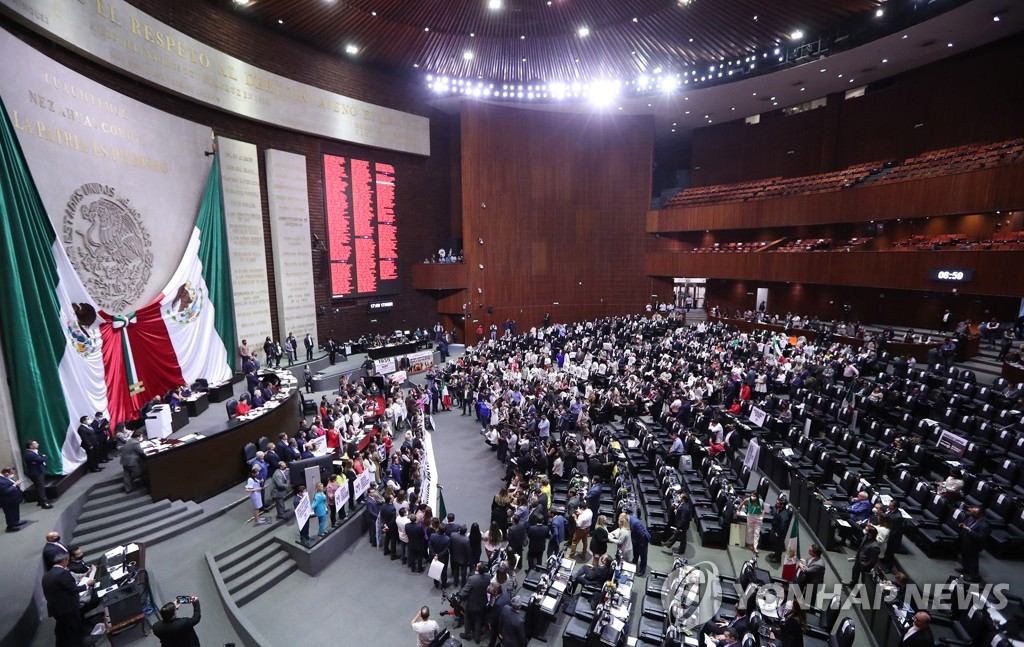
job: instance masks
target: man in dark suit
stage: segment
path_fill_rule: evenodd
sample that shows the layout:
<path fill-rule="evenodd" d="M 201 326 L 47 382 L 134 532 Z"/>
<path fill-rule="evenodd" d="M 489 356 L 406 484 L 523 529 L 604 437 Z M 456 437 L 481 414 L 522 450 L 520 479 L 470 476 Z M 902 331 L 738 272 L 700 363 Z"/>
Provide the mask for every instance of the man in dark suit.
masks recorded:
<path fill-rule="evenodd" d="M 58 563 L 70 553 L 69 549 L 61 541 L 61 537 L 56 531 L 51 531 L 45 536 L 46 542 L 43 549 L 42 556 L 44 563 L 44 568 L 47 569 Z"/>
<path fill-rule="evenodd" d="M 927 612 L 921 611 L 915 614 L 912 625 L 909 630 L 905 633 L 900 643 L 900 647 L 933 647 L 935 643 L 933 635 L 930 628 L 930 616 Z"/>
<path fill-rule="evenodd" d="M 522 560 L 522 553 L 526 543 L 528 526 L 527 519 L 523 519 L 519 522 L 514 524 L 509 528 L 508 535 L 508 547 L 512 549 L 513 553 L 517 556 L 517 569 Z"/>
<path fill-rule="evenodd" d="M 467 575 L 470 567 L 471 555 L 471 551 L 470 542 L 464 526 L 460 526 L 457 532 L 451 535 L 449 548 L 450 554 L 451 567 L 453 571 L 453 585 L 457 587 L 467 584 Z"/>
<path fill-rule="evenodd" d="M 28 523 L 20 520 L 20 506 L 24 499 L 20 486 L 20 481 L 14 479 L 14 468 L 7 466 L 0 473 L 0 505 L 3 509 L 7 525 L 6 532 L 15 532 L 20 531 L 22 526 Z"/>
<path fill-rule="evenodd" d="M 600 502 L 603 490 L 601 484 L 601 480 L 599 476 L 592 477 L 592 485 L 588 490 L 585 497 L 586 507 L 590 509 L 593 515 L 595 521 L 599 515 Z"/>
<path fill-rule="evenodd" d="M 103 412 L 97 410 L 91 424 L 100 446 L 99 455 L 101 462 L 110 462 L 109 454 L 115 450 L 116 446 L 113 440 L 110 428 L 110 420 L 104 417 Z"/>
<path fill-rule="evenodd" d="M 383 552 L 393 560 L 397 558 L 396 551 L 399 538 L 397 524 L 397 511 L 392 498 L 389 494 L 385 500 L 384 504 L 380 506 L 379 513 L 383 536 Z"/>
<path fill-rule="evenodd" d="M 785 547 L 786 540 L 789 534 L 792 520 L 792 512 L 788 505 L 788 500 L 785 496 L 781 496 L 777 499 L 774 513 L 771 520 L 770 533 L 770 539 L 771 547 L 773 552 L 767 557 L 767 561 L 777 562 L 781 560 L 781 555 Z"/>
<path fill-rule="evenodd" d="M 693 516 L 693 511 L 688 494 L 682 493 L 679 498 L 674 510 L 673 521 L 671 528 L 672 532 L 668 537 L 664 545 L 666 553 L 672 554 L 672 546 L 678 540 L 680 545 L 675 554 L 684 555 L 686 550 L 688 532 Z"/>
<path fill-rule="evenodd" d="M 69 555 L 65 552 L 62 560 L 48 569 L 42 577 L 42 589 L 47 602 L 48 614 L 56 620 L 55 634 L 57 647 L 80 647 L 83 643 L 82 621 L 79 600 L 79 592 L 85 590 L 95 582 L 89 579 L 80 586 L 67 568 Z"/>
<path fill-rule="evenodd" d="M 534 516 L 532 525 L 527 529 L 527 536 L 529 541 L 529 545 L 527 557 L 528 569 L 541 565 L 544 558 L 544 552 L 551 534 L 551 530 L 547 522 L 545 517 L 538 516 Z"/>
<path fill-rule="evenodd" d="M 703 629 L 704 633 L 712 636 L 715 641 L 720 642 L 725 638 L 725 634 L 730 633 L 734 635 L 738 641 L 749 631 L 749 621 L 746 609 L 742 606 L 737 606 L 735 610 L 735 617 L 729 621 L 715 621 L 706 623 Z"/>
<path fill-rule="evenodd" d="M 314 343 L 311 334 L 307 333 L 304 339 L 304 346 L 306 350 L 306 361 L 312 361 L 313 357 Z"/>
<path fill-rule="evenodd" d="M 853 561 L 853 569 L 851 579 L 846 586 L 853 586 L 860 583 L 862 578 L 863 574 L 868 573 L 876 566 L 881 552 L 881 547 L 877 540 L 877 529 L 870 525 L 865 528 L 864 537 Z"/>
<path fill-rule="evenodd" d="M 499 631 L 498 627 L 501 615 L 505 607 L 511 605 L 511 598 L 508 593 L 506 588 L 495 584 L 491 584 L 488 589 L 488 595 L 490 602 L 487 614 L 487 624 L 491 634 L 488 647 L 495 647 L 498 641 Z"/>
<path fill-rule="evenodd" d="M 179 618 L 175 616 L 178 606 L 177 601 L 165 604 L 160 610 L 161 620 L 153 624 L 153 632 L 160 640 L 161 647 L 200 647 L 200 642 L 194 628 L 201 620 L 201 611 L 199 601 L 196 596 L 190 596 L 189 601 L 193 608 L 192 616 L 188 618 Z"/>
<path fill-rule="evenodd" d="M 521 601 L 518 597 L 513 599 L 510 605 L 504 607 L 499 618 L 499 625 L 498 630 L 502 647 L 525 647 L 527 643 L 524 618 L 519 611 L 522 605 Z"/>
<path fill-rule="evenodd" d="M 895 555 L 902 543 L 905 521 L 898 504 L 894 498 L 889 502 L 884 516 L 889 520 L 890 526 L 890 533 L 886 542 L 886 549 L 882 561 L 882 565 L 887 571 L 892 569 L 895 564 Z"/>
<path fill-rule="evenodd" d="M 483 563 L 477 563 L 476 568 L 476 573 L 467 580 L 460 593 L 463 600 L 462 604 L 465 611 L 465 631 L 459 636 L 466 640 L 472 640 L 476 642 L 480 642 L 487 606 L 487 593 L 490 582 L 490 578 Z"/>
<path fill-rule="evenodd" d="M 464 526 L 455 522 L 455 517 L 454 513 L 448 513 L 445 521 L 442 525 L 442 530 L 447 536 L 451 537 L 458 533 L 460 529 L 464 529 Z"/>
<path fill-rule="evenodd" d="M 422 573 L 424 569 L 424 562 L 427 550 L 427 545 L 425 535 L 424 526 L 416 521 L 414 515 L 411 515 L 412 521 L 406 525 L 406 533 L 409 539 L 408 546 L 408 559 L 410 568 L 413 573 Z"/>
<path fill-rule="evenodd" d="M 433 532 L 429 538 L 428 545 L 433 558 L 441 563 L 443 567 L 439 581 L 434 582 L 434 588 L 446 589 L 448 585 L 448 578 L 450 555 L 450 538 L 442 532 L 440 532 L 440 525 L 435 519 L 431 525 Z"/>
<path fill-rule="evenodd" d="M 39 443 L 34 440 L 30 440 L 26 445 L 26 449 L 23 455 L 23 463 L 26 477 L 30 479 L 35 486 L 37 495 L 37 505 L 46 509 L 52 508 L 46 492 L 45 481 L 45 476 L 47 457 L 38 451 Z"/>
<path fill-rule="evenodd" d="M 970 508 L 968 520 L 960 525 L 961 539 L 960 545 L 961 559 L 963 566 L 959 571 L 963 573 L 965 582 L 980 582 L 979 561 L 980 552 L 984 549 L 991 532 L 991 527 L 981 508 Z"/>
<path fill-rule="evenodd" d="M 90 472 L 98 472 L 102 469 L 99 465 L 100 458 L 99 454 L 100 446 L 95 429 L 91 426 L 89 416 L 82 416 L 77 431 L 82 449 L 86 452 L 87 458 L 87 465 Z"/>
<path fill-rule="evenodd" d="M 607 555 L 603 555 L 600 559 L 599 565 L 596 567 L 585 565 L 570 578 L 570 582 L 566 592 L 570 595 L 575 595 L 578 587 L 590 585 L 591 586 L 602 585 L 610 579 L 613 570 L 611 562 L 611 557 Z"/>

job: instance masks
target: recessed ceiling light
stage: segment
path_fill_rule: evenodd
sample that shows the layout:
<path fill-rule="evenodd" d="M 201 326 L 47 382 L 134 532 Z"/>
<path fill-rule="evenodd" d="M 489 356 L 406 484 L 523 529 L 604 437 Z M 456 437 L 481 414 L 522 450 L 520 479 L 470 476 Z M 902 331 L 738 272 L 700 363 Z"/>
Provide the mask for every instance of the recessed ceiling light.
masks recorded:
<path fill-rule="evenodd" d="M 429 32 L 430 31 L 429 27 L 425 27 L 424 30 L 425 32 Z"/>
<path fill-rule="evenodd" d="M 520 39 L 525 41 L 526 37 L 525 35 L 521 35 Z"/>
<path fill-rule="evenodd" d="M 579 28 L 577 33 L 581 38 L 589 36 L 590 32 L 589 28 L 585 26 Z"/>
<path fill-rule="evenodd" d="M 1001 19 L 999 15 L 995 15 L 994 17 L 993 15 L 993 22 L 1000 22 Z"/>
<path fill-rule="evenodd" d="M 827 71 L 827 68 L 822 68 L 818 71 L 821 73 L 823 73 Z"/>
<path fill-rule="evenodd" d="M 674 127 L 672 130 L 671 128 L 671 132 L 674 132 L 672 133 L 676 132 L 676 130 Z"/>
<path fill-rule="evenodd" d="M 359 50 L 357 46 L 353 44 L 350 44 L 346 46 L 345 50 L 347 54 L 353 55 L 357 54 Z"/>
<path fill-rule="evenodd" d="M 875 15 L 877 17 L 882 17 L 884 14 L 884 10 L 880 8 L 876 10 Z"/>
<path fill-rule="evenodd" d="M 953 42 L 949 42 L 948 44 L 947 42 L 947 47 L 950 48 L 954 47 L 954 43 Z"/>
<path fill-rule="evenodd" d="M 688 110 L 683 113 L 687 115 L 690 114 L 690 111 Z"/>
<path fill-rule="evenodd" d="M 420 64 L 416 63 L 412 66 L 415 68 L 419 68 L 419 65 Z"/>
<path fill-rule="evenodd" d="M 638 22 L 638 18 L 637 17 L 633 17 L 632 20 L 632 22 L 636 23 Z M 996 17 L 997 22 L 998 21 L 998 17 Z"/>
<path fill-rule="evenodd" d="M 528 60 L 525 57 L 521 59 L 522 62 L 526 62 Z"/>
<path fill-rule="evenodd" d="M 278 24 L 283 24 L 283 19 L 278 19 Z"/>
<path fill-rule="evenodd" d="M 804 33 L 800 30 L 794 30 L 790 35 L 791 40 L 799 40 L 803 38 L 804 37 Z"/>
<path fill-rule="evenodd" d="M 249 0 L 234 0 L 234 4 L 241 6 L 244 6 L 248 4 Z"/>
<path fill-rule="evenodd" d="M 884 63 L 888 63 L 888 59 L 887 58 L 883 58 L 881 62 Z"/>
<path fill-rule="evenodd" d="M 475 33 L 472 33 L 471 31 L 470 36 L 471 38 L 475 38 Z"/>
<path fill-rule="evenodd" d="M 901 37 L 901 39 L 906 39 L 910 36 L 907 34 L 903 34 Z"/>
<path fill-rule="evenodd" d="M 800 90 L 801 92 L 805 91 L 806 88 L 805 87 L 801 87 Z"/>
<path fill-rule="evenodd" d="M 463 59 L 467 61 L 472 60 L 474 57 L 474 53 L 468 50 L 463 52 Z"/>
<path fill-rule="evenodd" d="M 689 38 L 688 42 L 693 44 L 694 40 L 693 38 Z"/>
<path fill-rule="evenodd" d="M 488 0 L 488 8 L 491 10 L 500 10 L 502 7 L 502 0 Z"/>
<path fill-rule="evenodd" d="M 758 93 L 754 92 L 753 91 L 752 96 L 756 96 L 755 97 L 758 95 L 756 94 Z"/>

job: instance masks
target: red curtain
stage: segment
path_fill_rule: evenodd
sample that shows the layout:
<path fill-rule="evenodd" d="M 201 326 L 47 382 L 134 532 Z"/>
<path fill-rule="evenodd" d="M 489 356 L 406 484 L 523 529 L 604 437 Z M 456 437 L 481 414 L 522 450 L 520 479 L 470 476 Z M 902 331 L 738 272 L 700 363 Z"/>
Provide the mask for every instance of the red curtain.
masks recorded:
<path fill-rule="evenodd" d="M 121 332 L 110 323 L 112 316 L 104 312 L 100 313 L 105 322 L 101 326 L 105 380 L 107 386 L 110 417 L 112 424 L 137 418 L 140 407 L 157 395 L 163 397 L 167 392 L 184 383 L 180 367 L 160 311 L 162 295 L 153 302 L 137 311 L 135 319 L 128 324 L 127 333 L 136 369 L 136 380 L 143 382 L 144 390 L 134 396 L 129 393 Z"/>

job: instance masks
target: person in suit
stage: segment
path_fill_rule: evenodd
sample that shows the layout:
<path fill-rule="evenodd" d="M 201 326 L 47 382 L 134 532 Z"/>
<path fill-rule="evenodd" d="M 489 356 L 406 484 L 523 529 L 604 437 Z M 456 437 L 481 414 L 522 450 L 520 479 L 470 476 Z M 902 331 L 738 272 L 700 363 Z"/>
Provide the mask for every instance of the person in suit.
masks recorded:
<path fill-rule="evenodd" d="M 271 478 L 272 484 L 271 496 L 275 505 L 276 517 L 277 522 L 282 520 L 286 517 L 286 512 L 284 502 L 291 488 L 290 477 L 287 467 L 287 465 L 284 461 L 280 461 Z"/>
<path fill-rule="evenodd" d="M 465 631 L 459 636 L 466 640 L 480 641 L 484 623 L 488 598 L 488 590 L 490 583 L 490 577 L 484 564 L 478 562 L 475 574 L 468 579 L 460 592 L 465 613 Z"/>
<path fill-rule="evenodd" d="M 36 440 L 30 440 L 26 445 L 26 449 L 23 454 L 23 463 L 26 477 L 34 484 L 37 495 L 37 505 L 46 509 L 52 508 L 46 492 L 45 481 L 47 456 L 38 452 L 39 444 Z"/>
<path fill-rule="evenodd" d="M 599 514 L 600 502 L 602 494 L 601 478 L 595 475 L 592 479 L 592 483 L 585 496 L 586 506 L 591 512 L 594 520 L 596 520 Z"/>
<path fill-rule="evenodd" d="M 509 605 L 504 607 L 499 618 L 499 626 L 498 631 L 502 647 L 525 647 L 527 643 L 524 618 L 520 611 L 522 603 L 518 597 L 513 599 Z"/>
<path fill-rule="evenodd" d="M 125 493 L 130 493 L 134 491 L 134 482 L 142 476 L 145 453 L 141 446 L 141 442 L 142 434 L 141 430 L 136 430 L 132 435 L 130 439 L 121 449 L 120 462 L 123 469 L 123 484 Z"/>
<path fill-rule="evenodd" d="M 778 639 L 780 647 L 803 647 L 804 643 L 803 638 L 804 632 L 806 628 L 806 615 L 804 610 L 800 605 L 798 600 L 794 599 L 793 605 L 785 615 L 778 630 L 769 634 L 772 639 Z"/>
<path fill-rule="evenodd" d="M 115 447 L 111 433 L 110 422 L 101 411 L 97 411 L 94 416 L 91 425 L 100 443 L 100 461 L 105 463 L 110 461 L 110 452 L 114 451 Z M 178 391 L 181 392 L 181 386 Z"/>
<path fill-rule="evenodd" d="M 443 532 L 450 537 L 454 536 L 458 531 L 466 529 L 463 525 L 455 522 L 455 517 L 454 513 L 448 513 L 442 528 Z"/>
<path fill-rule="evenodd" d="M 882 567 L 888 571 L 892 569 L 895 565 L 895 556 L 896 552 L 901 546 L 904 533 L 904 527 L 905 521 L 896 499 L 890 501 L 884 514 L 890 525 L 890 530 L 888 538 L 886 542 L 886 548 L 882 560 Z"/>
<path fill-rule="evenodd" d="M 786 496 L 781 496 L 776 500 L 775 511 L 771 520 L 770 531 L 770 540 L 772 552 L 767 558 L 768 561 L 779 562 L 790 530 L 792 519 L 792 511 L 788 505 L 788 500 Z"/>
<path fill-rule="evenodd" d="M 427 544 L 424 526 L 417 521 L 415 515 L 410 516 L 411 521 L 406 526 L 406 532 L 408 539 L 408 559 L 410 570 L 414 573 L 422 573 L 424 569 L 424 562 L 427 551 Z"/>
<path fill-rule="evenodd" d="M 933 635 L 930 627 L 930 615 L 924 611 L 920 611 L 914 615 L 914 618 L 911 626 L 900 641 L 900 647 L 933 647 L 935 643 Z"/>
<path fill-rule="evenodd" d="M 496 647 L 499 637 L 499 632 L 498 627 L 501 615 L 505 607 L 511 605 L 511 598 L 508 592 L 505 588 L 495 583 L 491 583 L 488 588 L 489 605 L 486 620 L 491 636 L 487 647 Z"/>
<path fill-rule="evenodd" d="M 57 647 L 78 647 L 83 645 L 83 635 L 82 620 L 78 593 L 85 590 L 95 582 L 91 578 L 80 585 L 68 569 L 69 556 L 66 551 L 61 560 L 46 570 L 42 578 L 42 588 L 47 604 L 48 615 L 56 620 L 55 635 Z"/>
<path fill-rule="evenodd" d="M 544 552 L 552 533 L 545 517 L 537 515 L 532 517 L 533 523 L 527 530 L 528 546 L 527 561 L 529 569 L 541 565 L 544 559 Z"/>
<path fill-rule="evenodd" d="M 979 556 L 991 534 L 991 527 L 981 508 L 972 508 L 968 511 L 970 516 L 966 522 L 960 525 L 961 536 L 960 543 L 961 561 L 964 567 L 956 570 L 964 574 L 964 580 L 970 582 L 980 582 L 979 561 Z"/>
<path fill-rule="evenodd" d="M 876 566 L 881 552 L 881 547 L 877 540 L 877 528 L 869 525 L 865 528 L 864 537 L 858 550 L 854 558 L 852 575 L 850 581 L 845 584 L 848 586 L 853 586 L 860 583 L 862 578 L 863 574 L 868 573 Z"/>
<path fill-rule="evenodd" d="M 48 569 L 59 562 L 70 553 L 66 545 L 61 542 L 61 536 L 55 531 L 50 531 L 45 537 L 46 541 L 42 553 L 44 568 Z"/>
<path fill-rule="evenodd" d="M 589 565 L 585 565 L 570 578 L 570 582 L 566 592 L 570 595 L 575 595 L 577 590 L 581 586 L 598 586 L 602 585 L 610 579 L 613 569 L 610 555 L 603 555 L 597 567 L 593 567 Z"/>
<path fill-rule="evenodd" d="M 398 541 L 399 541 L 397 523 L 397 511 L 392 498 L 389 494 L 385 499 L 385 503 L 379 507 L 379 515 L 383 536 L 383 552 L 393 560 L 398 558 L 396 554 Z"/>
<path fill-rule="evenodd" d="M 304 345 L 306 352 L 306 361 L 312 361 L 313 359 L 314 342 L 310 333 L 307 333 L 304 338 Z"/>
<path fill-rule="evenodd" d="M 431 521 L 431 526 L 432 532 L 429 538 L 428 545 L 431 553 L 436 560 L 442 563 L 443 567 L 440 580 L 434 582 L 434 588 L 446 589 L 448 585 L 448 578 L 450 551 L 450 538 L 440 530 L 440 521 L 436 518 Z"/>
<path fill-rule="evenodd" d="M 467 582 L 467 577 L 471 562 L 471 551 L 470 540 L 466 533 L 465 526 L 459 526 L 459 530 L 450 536 L 450 555 L 451 567 L 453 571 L 453 586 L 464 586 Z"/>
<path fill-rule="evenodd" d="M 336 359 L 337 347 L 333 339 L 329 339 L 326 343 L 326 348 L 328 352 L 330 364 L 333 365 L 336 363 Z"/>
<path fill-rule="evenodd" d="M 732 633 L 738 641 L 748 632 L 749 626 L 749 621 L 746 608 L 738 605 L 735 609 L 735 615 L 733 619 L 729 621 L 711 621 L 705 624 L 703 632 L 711 636 L 716 641 L 721 642 L 725 637 L 725 633 Z"/>
<path fill-rule="evenodd" d="M 802 587 L 820 585 L 824 583 L 825 571 L 825 564 L 822 558 L 822 551 L 819 545 L 813 543 L 808 549 L 808 557 L 799 561 L 797 565 L 797 572 L 793 582 Z"/>
<path fill-rule="evenodd" d="M 167 603 L 160 610 L 161 619 L 152 626 L 153 632 L 160 640 L 161 647 L 200 647 L 200 642 L 194 628 L 201 621 L 201 610 L 198 597 L 190 596 L 189 601 L 193 609 L 191 617 L 187 618 L 180 618 L 176 616 L 179 605 L 177 601 Z"/>
<path fill-rule="evenodd" d="M 13 467 L 7 466 L 0 473 L 0 505 L 3 509 L 7 527 L 6 532 L 17 532 L 28 522 L 20 521 L 20 506 L 24 499 L 19 480 L 14 479 L 15 472 Z"/>
<path fill-rule="evenodd" d="M 96 436 L 96 432 L 91 425 L 91 419 L 87 416 L 82 416 L 77 431 L 82 449 L 86 452 L 87 460 L 87 465 L 90 472 L 98 472 L 102 469 L 99 465 L 100 456 L 99 455 L 100 448 L 99 441 Z"/>
<path fill-rule="evenodd" d="M 676 551 L 676 554 L 683 555 L 686 549 L 688 532 L 693 516 L 693 510 L 688 493 L 682 493 L 679 497 L 673 513 L 673 522 L 671 528 L 671 532 L 664 544 L 664 551 L 668 554 L 672 554 L 672 547 L 675 542 L 679 540 L 679 547 Z"/>

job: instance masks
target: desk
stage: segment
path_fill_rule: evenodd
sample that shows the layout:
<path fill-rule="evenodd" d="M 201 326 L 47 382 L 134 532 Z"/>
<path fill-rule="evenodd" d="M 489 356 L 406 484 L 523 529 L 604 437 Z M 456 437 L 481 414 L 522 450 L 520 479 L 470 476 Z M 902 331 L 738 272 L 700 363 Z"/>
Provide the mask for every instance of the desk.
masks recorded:
<path fill-rule="evenodd" d="M 196 393 L 185 400 L 185 407 L 190 417 L 197 417 L 206 411 L 209 406 L 209 400 L 206 393 Z"/>
<path fill-rule="evenodd" d="M 370 359 L 380 359 L 384 358 L 410 354 L 422 349 L 427 349 L 432 348 L 432 342 L 426 341 L 420 341 L 389 345 L 379 347 L 367 348 L 366 353 Z"/>
<path fill-rule="evenodd" d="M 244 421 L 225 421 L 223 430 L 216 432 L 208 432 L 206 436 L 148 456 L 146 462 L 149 472 L 151 497 L 155 500 L 165 499 L 178 500 L 203 500 L 245 480 L 248 474 L 242 451 L 246 443 L 256 443 L 261 437 L 276 438 L 281 429 L 296 429 L 301 418 L 301 406 L 298 391 L 294 389 L 279 406 L 253 419 Z"/>
<path fill-rule="evenodd" d="M 210 403 L 225 402 L 233 397 L 233 383 L 229 381 L 216 385 L 210 385 L 207 395 Z"/>
<path fill-rule="evenodd" d="M 180 407 L 171 411 L 171 426 L 172 432 L 176 432 L 188 424 L 190 415 L 187 409 Z"/>

